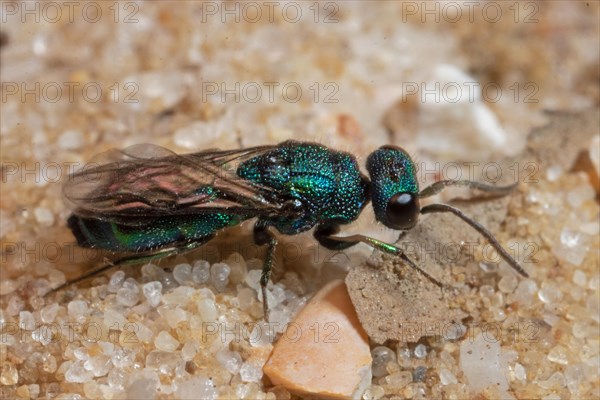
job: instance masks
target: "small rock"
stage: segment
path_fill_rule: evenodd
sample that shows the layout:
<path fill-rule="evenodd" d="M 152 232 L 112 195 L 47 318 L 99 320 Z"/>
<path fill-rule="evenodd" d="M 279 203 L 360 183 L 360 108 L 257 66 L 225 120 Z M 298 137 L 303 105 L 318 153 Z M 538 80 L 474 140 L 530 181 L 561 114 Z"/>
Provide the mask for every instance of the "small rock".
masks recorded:
<path fill-rule="evenodd" d="M 142 322 L 137 322 L 136 324 L 137 328 L 136 333 L 137 338 L 143 342 L 147 343 L 151 342 L 154 335 L 153 331 L 144 324 L 140 323 Z"/>
<path fill-rule="evenodd" d="M 42 322 L 45 323 L 50 323 L 54 321 L 59 310 L 59 306 L 55 302 L 44 307 L 40 310 L 40 317 Z"/>
<path fill-rule="evenodd" d="M 439 372 L 440 383 L 441 381 L 442 385 L 445 385 L 454 384 L 458 383 L 457 379 L 454 374 L 447 369 L 446 368 L 442 368 Z"/>
<path fill-rule="evenodd" d="M 183 71 L 160 71 L 143 72 L 125 77 L 125 82 L 134 82 L 139 89 L 136 93 L 136 102 L 132 103 L 136 110 L 150 111 L 158 114 L 163 111 L 173 107 L 186 95 L 186 73 Z"/>
<path fill-rule="evenodd" d="M 227 132 L 223 129 L 222 125 L 217 121 L 206 122 L 204 121 L 197 121 L 176 130 L 173 137 L 176 145 L 186 148 L 192 149 L 197 148 L 197 145 L 200 141 L 207 144 L 208 148 L 217 144 L 222 139 L 227 136 Z"/>
<path fill-rule="evenodd" d="M 554 304 L 558 302 L 562 299 L 562 293 L 558 287 L 554 284 L 550 282 L 544 282 L 541 289 L 539 290 L 538 295 L 539 299 L 543 302 L 547 304 Z"/>
<path fill-rule="evenodd" d="M 123 314 L 113 309 L 107 309 L 104 313 L 104 325 L 110 329 L 118 330 L 123 328 L 127 322 L 127 321 Z"/>
<path fill-rule="evenodd" d="M 157 398 L 157 389 L 159 382 L 158 376 L 154 376 L 148 373 L 144 374 L 139 373 L 139 376 L 132 377 L 128 380 L 129 384 L 126 390 L 125 398 L 132 399 L 145 399 L 149 400 Z"/>
<path fill-rule="evenodd" d="M 518 280 L 516 276 L 514 276 L 516 275 L 511 273 L 510 275 L 506 275 L 502 277 L 500 281 L 498 283 L 498 288 L 499 288 L 501 292 L 508 294 L 512 293 L 514 291 L 518 284 Z"/>
<path fill-rule="evenodd" d="M 0 295 L 6 295 L 11 293 L 15 290 L 16 290 L 17 286 L 16 282 L 12 280 L 4 280 L 0 281 Z"/>
<path fill-rule="evenodd" d="M 581 232 L 568 228 L 564 228 L 560 234 L 559 241 L 556 242 L 552 248 L 554 255 L 559 259 L 575 266 L 580 266 L 586 255 L 590 240 L 589 236 Z"/>
<path fill-rule="evenodd" d="M 98 344 L 102 351 L 102 354 L 107 355 L 111 355 L 113 352 L 115 347 L 113 343 L 109 342 L 99 341 Z"/>
<path fill-rule="evenodd" d="M 175 305 L 183 305 L 188 302 L 195 291 L 195 289 L 188 286 L 178 286 L 174 290 L 165 293 L 162 297 L 162 302 L 166 304 Z"/>
<path fill-rule="evenodd" d="M 8 315 L 14 316 L 18 314 L 22 311 L 25 306 L 24 302 L 21 298 L 17 296 L 14 296 L 9 298 L 7 307 L 6 308 Z"/>
<path fill-rule="evenodd" d="M 384 388 L 378 385 L 373 385 L 368 388 L 367 389 L 363 395 L 363 400 L 376 400 L 380 399 L 385 395 L 385 391 Z"/>
<path fill-rule="evenodd" d="M 76 130 L 67 130 L 60 135 L 58 139 L 58 144 L 61 149 L 72 150 L 77 150 L 83 146 L 84 139 L 83 135 L 80 131 Z"/>
<path fill-rule="evenodd" d="M 245 361 L 241 366 L 239 371 L 242 382 L 258 382 L 262 379 L 263 375 L 262 366 L 257 363 L 257 362 L 253 360 Z"/>
<path fill-rule="evenodd" d="M 143 293 L 151 307 L 155 307 L 159 305 L 161 300 L 162 292 L 162 286 L 161 282 L 157 281 L 152 281 L 154 282 L 149 282 L 143 285 Z"/>
<path fill-rule="evenodd" d="M 138 303 L 139 299 L 139 293 L 140 291 L 136 281 L 132 278 L 128 278 L 123 284 L 123 286 L 117 290 L 116 298 L 119 303 L 127 307 L 132 307 Z"/>
<path fill-rule="evenodd" d="M 497 117 L 477 91 L 469 93 L 468 85 L 473 84 L 476 80 L 454 65 L 440 64 L 433 68 L 433 75 L 420 95 L 420 123 L 416 137 L 419 147 L 434 154 L 446 156 L 450 159 L 472 159 L 474 154 L 488 158 L 493 151 L 507 151 L 507 134 L 500 124 Z"/>
<path fill-rule="evenodd" d="M 193 340 L 188 340 L 183 346 L 181 352 L 182 357 L 184 361 L 188 361 L 192 360 L 197 353 L 199 346 L 197 342 Z"/>
<path fill-rule="evenodd" d="M 3 363 L 2 368 L 0 375 L 0 384 L 5 385 L 14 385 L 18 383 L 19 377 L 18 372 L 14 365 L 7 361 Z"/>
<path fill-rule="evenodd" d="M 242 358 L 238 352 L 231 351 L 223 349 L 216 353 L 216 358 L 219 363 L 226 369 L 233 374 L 236 374 L 240 369 L 242 365 Z M 261 378 L 262 376 L 262 370 L 261 372 Z"/>
<path fill-rule="evenodd" d="M 192 269 L 191 265 L 187 264 L 177 264 L 173 270 L 173 276 L 176 281 L 181 285 L 186 284 L 192 280 Z"/>
<path fill-rule="evenodd" d="M 250 345 L 253 347 L 259 347 L 266 346 L 274 342 L 275 336 L 275 329 L 277 328 L 266 322 L 262 321 L 255 325 L 250 334 L 249 339 Z"/>
<path fill-rule="evenodd" d="M 462 337 L 466 334 L 468 328 L 464 325 L 459 323 L 455 323 L 448 326 L 443 330 L 444 334 L 444 338 L 447 340 L 456 340 Z"/>
<path fill-rule="evenodd" d="M 251 288 L 257 291 L 260 291 L 260 278 L 262 273 L 261 270 L 255 269 L 249 271 L 248 272 L 245 279 L 246 284 Z"/>
<path fill-rule="evenodd" d="M 54 221 L 54 216 L 50 210 L 46 208 L 42 207 L 36 207 L 34 210 L 34 215 L 36 219 L 37 222 L 44 226 L 49 227 L 53 225 Z"/>
<path fill-rule="evenodd" d="M 48 273 L 48 278 L 51 288 L 55 288 L 65 283 L 66 282 L 66 278 L 63 272 L 55 269 L 51 269 Z"/>
<path fill-rule="evenodd" d="M 244 310 L 248 309 L 256 298 L 256 293 L 254 290 L 247 288 L 243 288 L 238 291 L 238 293 L 237 298 L 241 309 Z"/>
<path fill-rule="evenodd" d="M 84 368 L 92 373 L 94 377 L 98 377 L 106 375 L 109 371 L 111 366 L 110 361 L 110 357 L 103 355 L 99 355 L 97 356 L 91 357 L 86 361 L 84 363 Z"/>
<path fill-rule="evenodd" d="M 212 265 L 210 272 L 211 278 L 211 282 L 215 288 L 219 292 L 223 291 L 229 282 L 229 277 L 231 270 L 228 264 L 222 263 L 216 263 Z"/>
<path fill-rule="evenodd" d="M 546 171 L 546 175 L 547 179 L 551 182 L 553 182 L 557 180 L 562 176 L 564 172 L 560 165 L 553 165 L 548 167 Z"/>
<path fill-rule="evenodd" d="M 172 304 L 168 304 L 166 305 L 160 306 L 157 310 L 159 314 L 165 318 L 168 324 L 172 328 L 176 328 L 179 323 L 183 321 L 187 321 L 189 318 L 189 313 L 180 307 Z"/>
<path fill-rule="evenodd" d="M 40 392 L 40 388 L 38 384 L 30 384 L 28 386 L 30 397 L 31 398 L 36 398 L 38 397 Z"/>
<path fill-rule="evenodd" d="M 472 340 L 465 340 L 461 343 L 460 352 L 460 366 L 469 384 L 471 392 L 476 393 L 480 392 L 488 387 L 493 385 L 502 392 L 508 390 L 508 382 L 503 372 L 503 368 L 501 364 L 500 355 L 501 350 L 499 341 L 494 341 L 486 340 L 483 334 L 479 334 Z"/>
<path fill-rule="evenodd" d="M 553 348 L 550 351 L 547 356 L 548 360 L 552 362 L 564 365 L 568 365 L 568 360 L 567 351 L 565 347 L 561 345 L 558 345 Z"/>
<path fill-rule="evenodd" d="M 371 382 L 371 366 L 372 360 L 367 336 L 359 322 L 343 281 L 335 281 L 322 288 L 288 326 L 284 334 L 276 344 L 270 357 L 263 369 L 273 384 L 283 386 L 292 392 L 322 398 L 360 398 Z"/>
<path fill-rule="evenodd" d="M 200 399 L 213 400 L 217 398 L 218 392 L 211 380 L 203 376 L 199 375 L 192 378 L 180 384 L 175 392 L 175 397 L 179 399 L 188 399 L 193 400 Z"/>
<path fill-rule="evenodd" d="M 514 369 L 514 375 L 515 379 L 522 381 L 523 381 L 527 378 L 525 369 L 522 364 L 516 363 Z"/>
<path fill-rule="evenodd" d="M 524 279 L 519 283 L 515 293 L 515 297 L 518 302 L 524 305 L 530 304 L 533 299 L 534 295 L 538 289 L 537 283 L 531 279 Z"/>
<path fill-rule="evenodd" d="M 422 359 L 422 358 L 426 357 L 427 353 L 427 349 L 425 345 L 421 344 L 419 344 L 415 347 L 414 351 L 415 357 Z"/>
<path fill-rule="evenodd" d="M 247 272 L 247 268 L 246 263 L 242 256 L 238 253 L 234 253 L 226 259 L 226 263 L 231 267 L 231 272 L 229 277 L 231 282 L 234 284 L 238 284 L 243 282 L 245 278 Z"/>
<path fill-rule="evenodd" d="M 386 367 L 389 361 L 394 362 L 396 361 L 396 354 L 390 348 L 383 346 L 378 346 L 371 351 L 371 355 L 373 359 L 372 369 L 372 373 L 374 377 L 379 377 L 384 376 L 388 374 Z"/>
<path fill-rule="evenodd" d="M 25 385 L 21 385 L 23 386 L 19 386 L 16 390 L 16 394 L 21 398 L 32 398 L 30 395 L 29 387 Z"/>
<path fill-rule="evenodd" d="M 32 313 L 28 311 L 21 311 L 19 314 L 19 328 L 23 330 L 32 331 L 34 330 L 36 326 L 36 322 L 34 317 Z"/>
<path fill-rule="evenodd" d="M 217 319 L 218 315 L 215 302 L 211 299 L 202 299 L 197 301 L 197 305 L 199 314 L 203 322 L 213 322 Z"/>
<path fill-rule="evenodd" d="M 585 287 L 587 284 L 587 278 L 585 274 L 585 273 L 578 269 L 574 271 L 572 281 L 576 284 L 581 287 Z"/>
<path fill-rule="evenodd" d="M 412 374 L 407 371 L 399 371 L 401 372 L 396 372 L 392 374 L 385 377 L 385 381 L 388 387 L 394 391 L 397 391 L 412 382 L 413 378 Z"/>
<path fill-rule="evenodd" d="M 570 392 L 574 395 L 579 392 L 579 386 L 581 381 L 583 377 L 583 373 L 581 365 L 577 364 L 573 364 L 566 367 L 565 372 L 565 376 L 566 384 Z"/>
<path fill-rule="evenodd" d="M 154 343 L 157 349 L 162 350 L 168 352 L 172 352 L 177 349 L 179 345 L 179 341 L 178 341 L 166 331 L 161 331 L 155 339 Z"/>
<path fill-rule="evenodd" d="M 86 301 L 81 300 L 75 300 L 68 303 L 67 308 L 69 316 L 73 319 L 79 322 L 84 322 L 86 317 L 90 312 Z"/>
<path fill-rule="evenodd" d="M 192 280 L 196 283 L 201 284 L 205 284 L 210 278 L 210 263 L 204 260 L 200 260 L 195 262 L 192 271 Z"/>
<path fill-rule="evenodd" d="M 84 361 L 80 360 L 80 361 L 73 362 L 65 373 L 65 381 L 69 382 L 78 383 L 83 383 L 92 380 L 94 375 L 89 371 L 84 368 Z"/>
<path fill-rule="evenodd" d="M 169 352 L 154 350 L 149 353 L 146 357 L 146 367 L 148 368 L 155 369 L 167 372 L 175 369 L 177 363 L 181 361 L 180 355 L 176 352 Z"/>
<path fill-rule="evenodd" d="M 116 271 L 111 277 L 109 282 L 107 286 L 108 291 L 112 293 L 116 293 L 117 291 L 122 285 L 125 280 L 125 273 L 122 271 Z"/>

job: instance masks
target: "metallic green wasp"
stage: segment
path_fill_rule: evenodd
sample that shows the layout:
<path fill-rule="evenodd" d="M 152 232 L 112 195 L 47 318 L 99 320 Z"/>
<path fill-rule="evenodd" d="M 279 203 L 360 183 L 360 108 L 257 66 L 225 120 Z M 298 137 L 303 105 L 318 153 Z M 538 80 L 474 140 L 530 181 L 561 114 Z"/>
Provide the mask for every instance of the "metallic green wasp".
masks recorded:
<path fill-rule="evenodd" d="M 448 185 L 461 185 L 483 191 L 506 194 L 516 186 L 496 187 L 470 181 L 438 181 L 420 192 L 413 161 L 403 149 L 393 146 L 383 146 L 369 155 L 366 166 L 370 179 L 361 173 L 355 157 L 349 153 L 333 150 L 317 143 L 288 141 L 276 145 L 226 151 L 209 151 L 180 155 L 160 147 L 146 144 L 133 146 L 121 151 L 113 150 L 102 155 L 95 166 L 72 175 L 64 187 L 64 195 L 75 211 L 67 223 L 80 245 L 131 254 L 117 262 L 143 261 L 155 257 L 168 256 L 190 250 L 212 239 L 218 231 L 238 224 L 245 220 L 254 219 L 254 242 L 267 247 L 261 279 L 263 306 L 268 320 L 266 290 L 271 273 L 278 232 L 285 235 L 294 235 L 314 228 L 314 237 L 324 248 L 341 250 L 362 242 L 381 251 L 397 255 L 440 287 L 439 282 L 416 266 L 398 247 L 363 235 L 339 236 L 340 226 L 355 221 L 370 200 L 377 220 L 389 228 L 405 231 L 415 227 L 419 214 L 442 212 L 453 213 L 474 228 L 489 241 L 503 258 L 521 275 L 528 276 L 522 267 L 508 254 L 485 228 L 452 206 L 443 204 L 419 205 L 419 199 L 439 192 Z M 109 265 L 68 283 L 73 283 L 113 266 Z"/>

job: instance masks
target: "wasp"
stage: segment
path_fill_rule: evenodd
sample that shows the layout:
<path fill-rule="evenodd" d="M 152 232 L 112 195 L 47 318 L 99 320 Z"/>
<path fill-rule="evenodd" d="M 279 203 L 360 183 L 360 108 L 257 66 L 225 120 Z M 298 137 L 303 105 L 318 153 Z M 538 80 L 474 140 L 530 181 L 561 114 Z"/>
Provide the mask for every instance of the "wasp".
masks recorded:
<path fill-rule="evenodd" d="M 515 188 L 516 184 L 498 187 L 468 180 L 441 180 L 420 191 L 414 162 L 404 149 L 390 145 L 382 146 L 367 157 L 366 166 L 369 178 L 362 173 L 355 157 L 350 153 L 334 150 L 317 143 L 290 140 L 279 144 L 234 150 L 210 150 L 180 155 L 158 146 L 147 144 L 135 145 L 123 150 L 112 150 L 102 155 L 95 164 L 71 175 L 62 190 L 73 211 L 67 223 L 80 246 L 104 249 L 129 255 L 116 262 L 139 262 L 156 257 L 164 257 L 192 250 L 212 239 L 219 231 L 253 218 L 253 241 L 260 246 L 267 246 L 260 282 L 265 317 L 268 321 L 267 287 L 274 262 L 274 253 L 278 243 L 277 234 L 294 235 L 314 228 L 314 238 L 327 249 L 340 250 L 362 243 L 381 251 L 395 255 L 439 286 L 439 282 L 420 268 L 395 245 L 360 234 L 340 236 L 340 227 L 356 220 L 370 201 L 377 221 L 389 228 L 405 232 L 416 225 L 421 214 L 452 213 L 480 233 L 512 268 L 524 277 L 528 275 L 486 228 L 456 208 L 446 204 L 431 204 L 421 207 L 420 200 L 438 193 L 447 186 L 456 185 L 504 196 Z M 116 265 L 110 264 L 65 284 L 72 284 Z"/>

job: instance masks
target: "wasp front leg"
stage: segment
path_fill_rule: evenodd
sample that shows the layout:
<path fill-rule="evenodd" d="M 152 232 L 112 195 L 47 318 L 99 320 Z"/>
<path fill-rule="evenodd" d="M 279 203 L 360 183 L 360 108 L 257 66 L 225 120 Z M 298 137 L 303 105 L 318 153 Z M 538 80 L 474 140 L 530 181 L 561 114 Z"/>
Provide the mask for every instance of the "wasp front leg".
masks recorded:
<path fill-rule="evenodd" d="M 339 232 L 339 227 L 334 225 L 327 225 L 329 226 L 317 227 L 315 233 L 315 237 L 321 245 L 329 249 L 337 250 L 346 248 L 362 242 L 377 250 L 400 257 L 403 261 L 411 267 L 416 270 L 437 286 L 443 289 L 444 285 L 436 279 L 419 267 L 397 246 L 363 235 L 339 236 L 334 236 L 334 234 Z"/>

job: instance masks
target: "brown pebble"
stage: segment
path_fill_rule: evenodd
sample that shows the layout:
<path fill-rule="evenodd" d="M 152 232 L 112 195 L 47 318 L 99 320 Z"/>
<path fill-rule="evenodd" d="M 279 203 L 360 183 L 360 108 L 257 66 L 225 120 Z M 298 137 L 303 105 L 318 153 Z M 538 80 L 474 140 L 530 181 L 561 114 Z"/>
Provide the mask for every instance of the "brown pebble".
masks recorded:
<path fill-rule="evenodd" d="M 371 365 L 372 361 L 367 336 L 359 322 L 344 282 L 340 280 L 330 283 L 319 291 L 288 327 L 275 346 L 272 353 L 263 370 L 274 385 L 280 385 L 297 394 L 333 399 L 346 399 L 359 398 L 371 382 Z"/>

